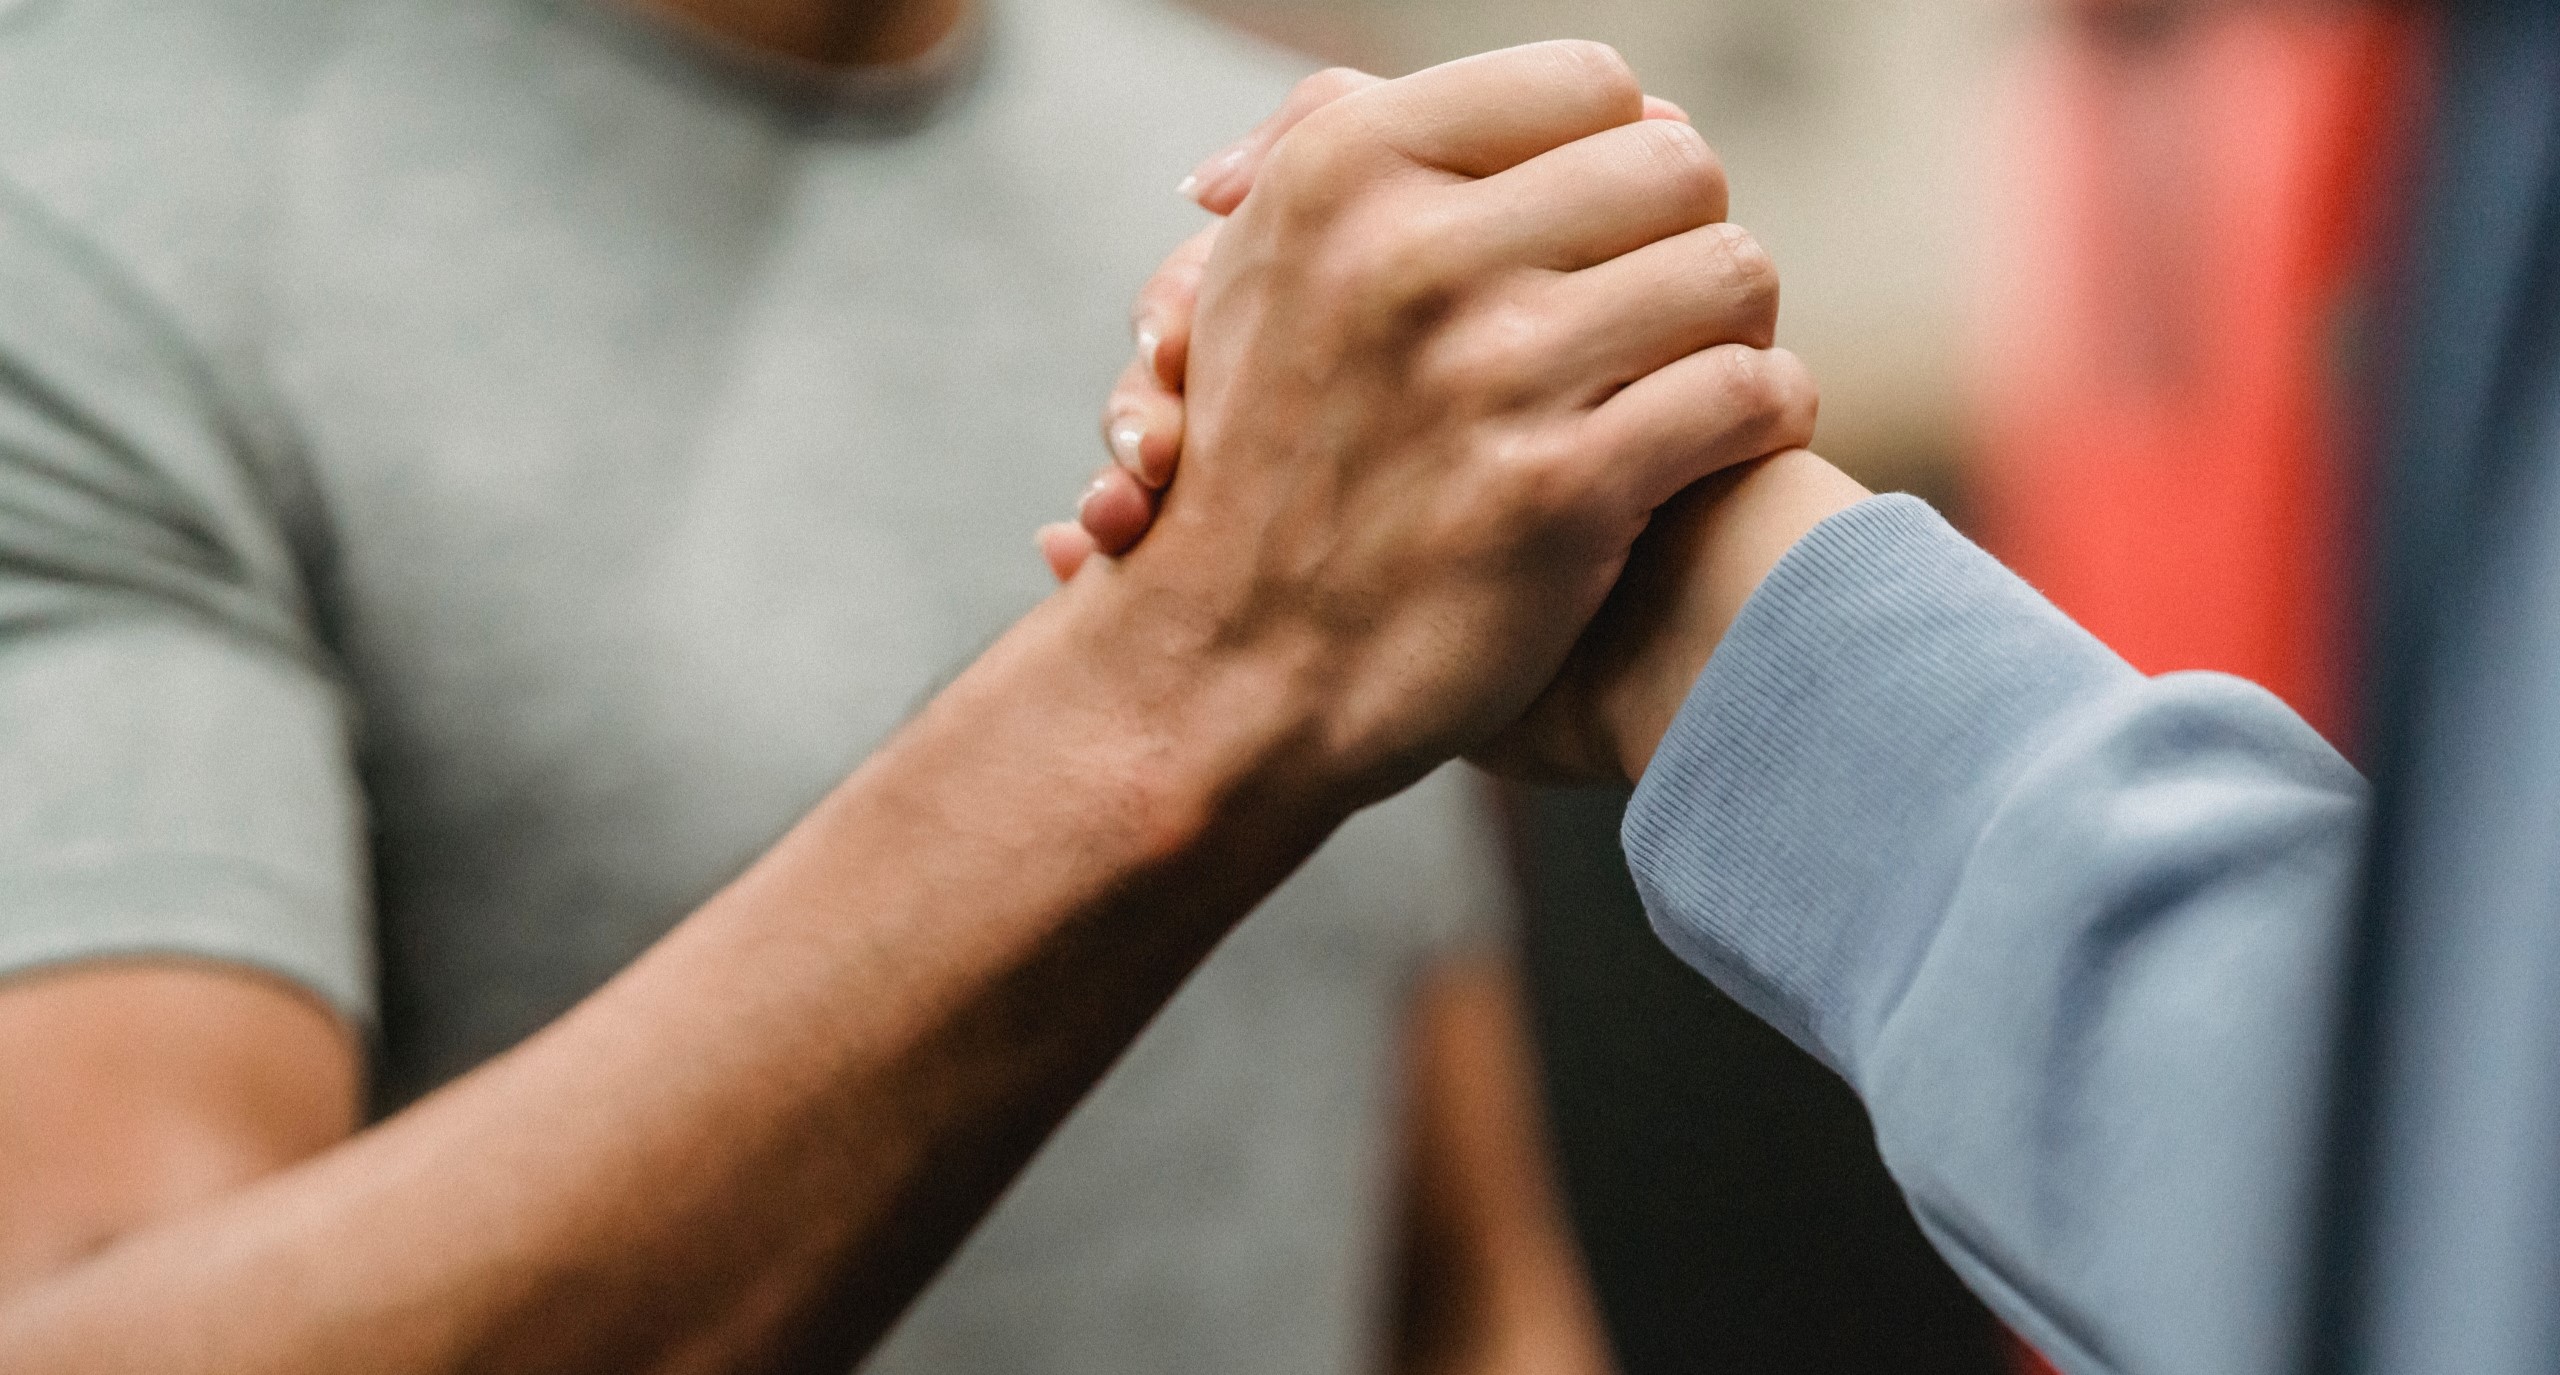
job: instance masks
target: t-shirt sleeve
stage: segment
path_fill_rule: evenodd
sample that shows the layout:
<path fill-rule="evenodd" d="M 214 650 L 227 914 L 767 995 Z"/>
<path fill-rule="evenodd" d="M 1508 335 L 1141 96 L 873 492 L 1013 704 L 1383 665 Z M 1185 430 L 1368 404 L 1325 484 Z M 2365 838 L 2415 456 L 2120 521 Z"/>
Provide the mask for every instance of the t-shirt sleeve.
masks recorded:
<path fill-rule="evenodd" d="M 209 960 L 260 970 L 312 991 L 360 1027 L 372 1023 L 373 981 L 361 795 L 352 760 L 350 701 L 316 631 L 306 569 L 310 505 L 273 433 L 231 401 L 200 354 L 77 234 L 0 182 L 0 977 L 86 959 L 157 956 Z"/>

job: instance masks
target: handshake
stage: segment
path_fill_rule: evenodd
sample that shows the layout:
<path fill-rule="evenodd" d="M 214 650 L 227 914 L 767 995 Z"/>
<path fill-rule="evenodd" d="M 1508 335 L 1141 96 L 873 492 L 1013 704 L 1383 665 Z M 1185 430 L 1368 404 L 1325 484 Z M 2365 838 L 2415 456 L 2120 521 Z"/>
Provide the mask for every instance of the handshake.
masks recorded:
<path fill-rule="evenodd" d="M 1804 365 L 1774 344 L 1778 278 L 1755 239 L 1726 220 L 1727 188 L 1717 157 L 1677 108 L 1645 96 L 1621 58 L 1598 44 L 1555 41 L 1469 58 L 1390 82 L 1337 68 L 1306 79 L 1276 115 L 1196 173 L 1185 189 L 1223 219 L 1179 248 L 1144 288 L 1134 315 L 1138 350 L 1110 400 L 1103 428 L 1112 457 L 1069 522 L 1039 532 L 1043 555 L 1135 681 L 1208 676 L 1207 694 L 1265 732 L 1243 747 L 1294 791 L 1371 802 L 1458 753 L 1530 778 L 1633 781 L 1739 605 L 1794 539 L 1865 491 L 1808 453 L 1818 396 Z"/>
<path fill-rule="evenodd" d="M 1704 141 L 1603 46 L 1550 42 L 1385 80 L 1329 71 L 1195 177 L 1191 194 L 1223 220 L 1175 252 L 1138 302 L 1138 351 L 1106 411 L 1112 465 L 1041 546 L 1062 583 L 730 880 L 615 974 L 634 936 L 733 856 L 729 800 L 799 796 L 808 751 L 739 731 L 745 763 L 695 788 L 687 679 L 594 719 L 659 758 L 588 772 L 562 750 L 589 737 L 575 686 L 624 687 L 612 665 L 551 666 L 621 636 L 489 636 L 481 615 L 524 564 L 474 571 L 451 597 L 314 609 L 303 575 L 378 597 L 404 551 L 496 547 L 522 523 L 460 524 L 365 464 L 458 447 L 373 427 L 418 406 L 357 405 L 348 485 L 270 481 L 228 405 L 233 372 L 180 352 L 148 283 L 102 273 L 152 214 L 101 234 L 0 233 L 0 718 L 15 729 L 0 884 L 0 1359 L 6 1371 L 844 1370 L 870 1347 L 1199 963 L 1347 817 L 1460 755 L 1530 778 L 1643 782 L 1624 829 L 1630 869 L 1668 946 L 1848 1079 L 1924 1226 L 2001 1316 L 2075 1372 L 2289 1371 L 2381 1324 L 2328 1323 L 2297 1353 L 2314 1266 L 2410 1236 L 2422 1286 L 2379 1289 L 2367 1318 L 2438 1304 L 2439 1349 L 2481 1353 L 2508 1317 L 2507 1369 L 2549 1368 L 2543 1233 L 2474 1225 L 2552 1199 L 2540 1071 L 2489 1030 L 2547 1029 L 2549 775 L 2475 722 L 2537 723 L 2534 635 L 2456 620 L 2408 668 L 2430 713 L 2380 735 L 2418 750 L 2408 796 L 2482 805 L 2385 810 L 2389 865 L 2368 865 L 2363 780 L 2273 698 L 2212 674 L 2144 678 L 1918 503 L 1869 495 L 1811 453 L 1814 383 L 1774 341 L 1778 286 Z M 372 712 L 370 755 L 417 771 L 385 815 L 388 1044 L 442 1087 L 364 1126 L 360 1039 L 309 991 L 362 1001 L 376 981 L 354 719 L 365 683 L 507 641 L 447 705 Z M 696 562 L 690 545 L 602 559 L 542 605 L 598 608 Z M 336 528 L 269 493 L 400 491 L 346 528 L 405 537 L 360 559 L 302 544 Z M 267 303 L 281 255 L 153 254 L 154 262 L 249 262 L 200 299 Z M 118 26 L 48 16 L 7 36 L 13 71 Z M 2371 1077 L 2351 1137 L 2324 1138 L 2340 1065 Z M 2339 1230 L 2307 1208 L 2339 1180 L 2388 1203 Z M 187 169 L 148 197 L 265 191 Z M 2386 874 L 2405 909 L 2348 902 L 2364 873 Z M 650 7 L 846 16 L 866 5 Z M 2527 626 L 2530 579 L 2480 602 Z M 462 1072 L 559 996 L 575 1006 Z M 41 109 L 82 80 L 0 85 Z M 46 166 L 103 168 L 85 136 Z M 526 818 L 562 826 L 558 854 L 526 841 Z M 2498 1265 L 2435 1266 L 2453 1240 Z"/>

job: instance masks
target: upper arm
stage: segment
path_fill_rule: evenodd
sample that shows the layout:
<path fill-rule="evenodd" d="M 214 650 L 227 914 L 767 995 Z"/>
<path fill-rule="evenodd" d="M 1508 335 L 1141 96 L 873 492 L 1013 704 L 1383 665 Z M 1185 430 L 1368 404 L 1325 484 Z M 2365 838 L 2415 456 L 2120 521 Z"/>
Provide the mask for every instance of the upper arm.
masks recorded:
<path fill-rule="evenodd" d="M 77 233 L 0 181 L 0 1284 L 79 1252 L 138 1220 L 270 1169 L 348 1130 L 358 1059 L 346 1029 L 370 1017 L 371 957 L 363 824 L 347 698 L 315 625 L 286 472 L 180 329 Z"/>
<path fill-rule="evenodd" d="M 310 1156 L 353 1131 L 359 1108 L 360 1055 L 348 1026 L 328 1008 L 286 984 L 234 968 L 161 962 L 112 962 L 76 967 L 0 984 L 0 1189 L 0 1303 L 9 1292 L 96 1251 L 121 1234 Z"/>

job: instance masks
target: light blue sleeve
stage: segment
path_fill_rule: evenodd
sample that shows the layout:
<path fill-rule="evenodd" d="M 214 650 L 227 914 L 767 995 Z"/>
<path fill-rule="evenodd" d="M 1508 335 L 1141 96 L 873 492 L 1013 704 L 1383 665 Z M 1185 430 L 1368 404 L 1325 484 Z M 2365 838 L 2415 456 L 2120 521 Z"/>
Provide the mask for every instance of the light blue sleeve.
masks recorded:
<path fill-rule="evenodd" d="M 1636 793 L 1622 837 L 1657 932 L 1680 956 L 1842 1073 L 1867 1101 L 1884 1156 L 1928 1235 L 2003 1317 L 2066 1371 L 2193 1375 L 2283 1370 L 2293 1353 L 2328 1069 L 2325 1046 L 2368 796 L 2357 773 L 2269 693 L 2217 674 L 2144 678 L 1912 498 L 1877 498 L 1833 517 L 1789 554 L 1747 606 L 1696 685 Z"/>

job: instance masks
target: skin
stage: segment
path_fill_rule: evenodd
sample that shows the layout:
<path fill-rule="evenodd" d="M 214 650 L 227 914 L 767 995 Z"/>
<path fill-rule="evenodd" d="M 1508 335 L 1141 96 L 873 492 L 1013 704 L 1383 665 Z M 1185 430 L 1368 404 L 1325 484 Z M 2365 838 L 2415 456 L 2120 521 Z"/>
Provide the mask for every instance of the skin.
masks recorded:
<path fill-rule="evenodd" d="M 1403 1079 L 1407 1100 L 1403 1147 L 1401 1274 L 1389 1325 L 1390 1369 L 1404 1375 L 1605 1375 L 1617 1368 L 1583 1258 L 1561 1202 L 1517 973 L 1506 958 L 1478 953 L 1440 959 L 1422 971 L 1411 1003 Z"/>
<path fill-rule="evenodd" d="M 1408 1061 L 1415 1092 L 1407 1107 L 1406 1223 L 1394 1368 L 1403 1375 L 1504 1371 L 1552 1375 L 1604 1375 L 1614 1368 L 1598 1311 L 1570 1232 L 1543 1133 L 1510 1129 L 1510 1123 L 1541 1123 L 1535 1057 L 1515 968 L 1490 954 L 1450 961 L 1427 973 L 1414 999 Z"/>
<path fill-rule="evenodd" d="M 203 969 L 82 971 L 17 985 L 0 1009 L 0 1130 L 47 1169 L 0 1175 L 11 1288 L 0 1299 L 0 1369 L 205 1371 L 841 1370 L 871 1345 L 1066 1112 L 1229 927 L 1350 813 L 1509 728 L 1554 678 L 1659 503 L 1710 473 L 1810 430 L 1811 387 L 1728 303 L 1682 294 L 1723 198 L 1721 172 L 1686 131 L 1627 131 L 1643 110 L 1632 76 L 1607 49 L 1561 43 L 1491 55 L 1343 96 L 1279 138 L 1202 272 L 1187 378 L 1183 482 L 1163 500 L 1144 549 L 1088 569 L 1018 624 L 749 869 L 595 995 L 522 1045 L 381 1124 L 343 1137 L 357 1100 L 342 1030 L 310 1004 Z M 136 1000 L 159 1008 L 118 1038 L 62 1037 Z M 98 1094 L 142 1062 L 151 1095 Z M 1641 303 L 1650 323 L 1591 347 Z M 1563 367 L 1528 342 L 1569 342 Z"/>
<path fill-rule="evenodd" d="M 68 968 L 0 987 L 0 1155 L 13 1169 L 0 1183 L 0 1303 L 13 1291 L 87 1259 L 116 1239 L 219 1198 L 345 1141 L 361 1125 L 361 1049 L 335 1016 L 285 984 L 222 966 L 103 962 Z M 1465 1257 L 1418 1246 L 1430 1272 L 1464 1277 L 1482 1299 L 1464 1306 L 1468 1332 L 1442 1332 L 1440 1343 L 1483 1353 L 1479 1371 L 1509 1370 L 1512 1352 L 1574 1357 L 1570 1369 L 1602 1369 L 1608 1360 L 1583 1271 L 1544 1263 L 1572 1247 L 1554 1211 L 1516 1210 L 1497 1200 L 1465 1200 L 1438 1188 L 1429 1197 L 1468 1213 L 1520 1219 L 1522 1227 L 1440 1226 L 1417 1214 L 1431 1236 L 1486 1248 Z M 642 0 L 661 13 L 762 53 L 827 67 L 906 62 L 930 51 L 965 17 L 966 0 Z M 1446 1116 L 1452 1130 L 1430 1135 L 1434 1158 L 1416 1157 L 1417 1178 L 1479 1180 L 1481 1172 L 1439 1168 L 1436 1159 L 1533 1156 L 1540 1131 L 1530 1084 L 1486 1080 L 1480 1060 L 1452 1041 L 1448 1018 L 1419 1017 L 1407 1089 L 1419 1099 L 1473 1104 Z M 1471 969 L 1469 979 L 1508 990 L 1502 979 Z M 1409 1304 L 1398 1310 L 1399 1331 L 1418 1319 Z"/>
<path fill-rule="evenodd" d="M 1807 449 L 1789 443 L 1753 461 L 1710 475 L 1655 510 L 1622 575 L 1555 679 L 1515 725 L 1474 752 L 1477 762 L 1504 774 L 1535 781 L 1633 785 L 1742 605 L 1789 550 L 1823 520 L 1873 494 Z M 1185 377 L 1206 264 L 1224 227 L 1223 219 L 1176 249 L 1143 287 L 1132 314 L 1137 349 L 1106 406 L 1102 430 L 1111 460 L 1098 471 L 1072 519 L 1035 532 L 1041 553 L 1060 582 L 1132 551 L 1148 535 L 1179 469 L 1190 419 Z M 1379 77 L 1334 68 L 1306 79 L 1268 120 L 1200 165 L 1181 188 L 1215 215 L 1233 215 L 1245 204 L 1261 170 L 1292 128 L 1332 103 L 1379 84 Z M 1733 338 L 1775 355 L 1775 272 L 1748 233 L 1728 226 L 1716 248 L 1725 258 L 1686 289 L 1725 299 Z M 1647 97 L 1644 119 L 1688 122 L 1677 106 Z M 1810 437 L 1810 413 L 1791 434 Z"/>
<path fill-rule="evenodd" d="M 755 51 L 817 66 L 848 67 L 889 65 L 921 58 L 954 30 L 968 11 L 968 0 L 632 0 L 646 8 L 720 36 Z"/>

